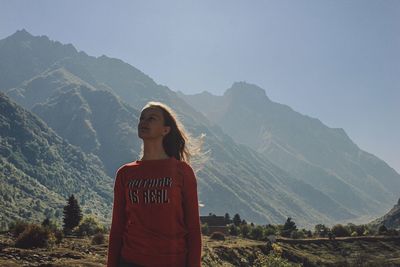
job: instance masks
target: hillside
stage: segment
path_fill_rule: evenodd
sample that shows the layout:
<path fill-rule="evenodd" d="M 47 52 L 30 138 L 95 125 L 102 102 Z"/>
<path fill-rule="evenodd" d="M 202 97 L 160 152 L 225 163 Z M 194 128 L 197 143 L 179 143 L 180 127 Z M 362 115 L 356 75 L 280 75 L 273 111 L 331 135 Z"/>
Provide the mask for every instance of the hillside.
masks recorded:
<path fill-rule="evenodd" d="M 293 176 L 321 191 L 357 217 L 353 221 L 364 222 L 382 215 L 400 195 L 400 175 L 384 162 L 375 156 L 360 149 L 347 135 L 343 129 L 337 128 L 330 128 L 317 119 L 299 113 L 287 106 L 271 101 L 266 94 L 265 90 L 253 84 L 242 82 L 236 82 L 221 96 L 215 96 L 207 92 L 193 95 L 184 95 L 180 91 L 179 95 L 214 123 L 219 126 L 237 142 L 245 145 L 262 154 L 275 164 Z"/>
<path fill-rule="evenodd" d="M 91 154 L 86 154 L 77 147 L 71 145 L 61 138 L 40 119 L 35 115 L 24 109 L 11 100 L 0 91 L 0 204 L 1 228 L 5 228 L 8 223 L 17 219 L 42 220 L 47 216 L 62 218 L 62 207 L 66 204 L 66 200 L 70 194 L 75 194 L 79 200 L 85 214 L 95 214 L 104 222 L 110 215 L 110 204 L 112 200 L 112 180 L 104 173 L 104 169 L 98 158 Z"/>
<path fill-rule="evenodd" d="M 394 205 L 392 209 L 391 209 L 385 214 L 381 217 L 376 219 L 371 222 L 370 221 L 370 225 L 374 226 L 377 228 L 382 225 L 389 229 L 399 229 L 400 231 L 400 197 L 396 205 Z"/>
<path fill-rule="evenodd" d="M 137 157 L 139 140 L 135 137 L 138 111 L 149 100 L 162 101 L 172 106 L 176 111 L 188 130 L 195 136 L 203 133 L 207 133 L 205 148 L 210 150 L 210 158 L 203 169 L 198 172 L 200 201 L 205 205 L 201 210 L 201 214 L 228 212 L 232 214 L 239 213 L 255 223 L 281 223 L 289 216 L 293 217 L 298 225 L 313 227 L 314 223 L 332 222 L 338 219 L 355 217 L 352 213 L 322 192 L 290 175 L 272 163 L 262 155 L 247 147 L 236 143 L 217 126 L 210 124 L 208 119 L 185 102 L 166 86 L 157 85 L 150 78 L 133 67 L 121 61 L 104 56 L 97 58 L 89 56 L 83 52 L 79 52 L 74 48 L 74 52 L 67 56 L 61 53 L 56 57 L 58 49 L 51 52 L 57 59 L 28 79 L 23 80 L 17 85 L 2 89 L 22 105 L 36 113 L 62 137 L 79 146 L 85 151 L 93 153 L 100 158 L 107 169 L 107 173 L 112 176 L 114 167 L 133 160 Z M 0 50 L 5 47 L 9 50 L 13 47 L 4 44 L 13 43 L 15 50 L 13 54 L 29 55 L 28 60 L 40 61 L 44 58 L 36 44 L 46 37 L 35 37 L 24 31 L 20 31 L 0 42 Z M 7 73 L 18 72 L 18 68 L 3 65 Z M 47 39 L 51 44 L 46 44 L 47 49 L 58 47 L 56 42 Z"/>
<path fill-rule="evenodd" d="M 41 102 L 31 105 L 31 109 L 42 118 L 61 136 L 73 144 L 81 147 L 85 152 L 89 152 L 98 156 L 106 167 L 110 176 L 116 168 L 138 154 L 139 146 L 136 127 L 138 111 L 121 101 L 120 98 L 108 91 L 97 89 L 83 82 L 77 82 L 81 80 L 63 68 L 54 70 L 50 70 L 26 82 L 19 88 L 6 91 L 22 104 L 26 104 L 36 94 L 31 92 L 39 91 L 43 88 L 51 88 L 51 84 L 56 84 L 52 90 L 42 90 L 48 94 Z M 282 203 L 278 205 L 286 210 L 292 209 L 291 205 L 286 205 L 285 200 L 293 198 L 292 203 L 302 201 L 313 202 L 307 197 L 318 194 L 314 189 L 298 181 L 291 178 L 286 174 L 245 147 L 238 147 L 218 129 L 208 129 L 204 126 L 203 130 L 207 131 L 209 139 L 207 144 L 213 151 L 212 155 L 218 164 L 210 162 L 199 175 L 200 179 L 200 195 L 202 201 L 210 211 L 224 211 L 223 207 L 234 211 L 234 205 L 240 202 L 240 212 L 247 214 L 258 213 L 257 217 L 251 216 L 260 222 L 264 221 L 263 216 L 268 216 L 269 220 L 278 222 L 275 217 L 279 216 L 280 221 L 285 220 L 285 215 L 274 212 L 274 207 L 270 204 L 266 207 L 267 197 L 262 195 L 264 189 L 280 188 L 275 191 L 281 191 Z M 262 177 L 257 174 L 251 178 L 263 187 L 257 187 L 253 185 L 249 185 L 252 181 L 233 179 L 223 181 L 224 177 L 235 177 L 235 168 L 241 177 L 248 177 L 247 173 L 238 169 L 243 169 L 238 160 L 258 162 L 260 170 L 265 172 L 267 179 L 277 179 L 273 176 L 281 177 L 278 182 L 262 181 Z M 304 214 L 313 215 L 303 207 L 296 206 L 296 213 L 300 223 L 305 222 Z M 245 201 L 250 198 L 250 194 L 258 195 L 260 206 L 255 208 L 251 206 L 254 202 Z M 301 187 L 306 194 L 293 197 L 293 192 Z M 226 163 L 237 162 L 234 167 L 223 167 Z M 205 185 L 213 191 L 202 190 L 201 184 Z M 220 202 L 209 201 L 217 198 L 227 200 Z M 240 191 L 243 186 L 247 187 L 250 191 Z M 319 209 L 321 217 L 326 209 Z M 323 197 L 318 205 L 324 205 Z M 238 159 L 232 158 L 232 155 L 237 155 Z M 258 211 L 261 207 L 265 212 Z M 324 204 L 329 206 L 329 200 Z M 235 200 L 234 195 L 240 196 Z M 40 84 L 41 88 L 34 85 Z"/>
<path fill-rule="evenodd" d="M 388 185 L 395 185 L 396 176 L 384 176 L 391 172 L 384 168 L 377 175 L 366 169 L 358 170 L 368 174 L 370 178 L 366 179 L 355 171 L 343 177 L 339 175 L 355 159 L 343 160 L 333 159 L 337 164 L 328 168 L 310 161 L 310 152 L 291 148 L 274 141 L 273 146 L 265 150 L 265 143 L 253 147 L 236 140 L 238 134 L 247 129 L 244 135 L 257 142 L 257 137 L 250 131 L 264 124 L 252 111 L 255 103 L 264 103 L 263 92 L 249 93 L 239 86 L 231 94 L 230 101 L 211 100 L 203 106 L 218 115 L 213 108 L 220 101 L 222 110 L 226 109 L 229 103 L 235 103 L 235 108 L 228 114 L 235 114 L 241 121 L 232 125 L 241 125 L 240 129 L 220 129 L 233 120 L 229 116 L 223 119 L 224 123 L 217 123 L 193 107 L 199 108 L 184 97 L 165 86 L 156 84 L 151 78 L 134 67 L 120 60 L 102 56 L 96 58 L 76 49 L 70 44 L 66 45 L 50 40 L 46 36 L 36 37 L 23 30 L 0 41 L 0 52 L 12 65 L 0 63 L 0 82 L 0 88 L 21 105 L 40 116 L 58 135 L 87 153 L 91 153 L 99 158 L 111 182 L 117 167 L 138 157 L 141 141 L 137 137 L 136 127 L 138 114 L 145 103 L 150 100 L 161 101 L 173 107 L 189 131 L 195 136 L 206 133 L 205 149 L 210 151 L 210 157 L 203 169 L 198 172 L 200 200 L 205 206 L 200 209 L 201 214 L 216 213 L 238 213 L 256 223 L 281 223 L 291 216 L 299 226 L 312 227 L 318 223 L 333 224 L 339 221 L 364 221 L 371 217 L 381 216 L 382 210 L 391 199 L 396 187 L 388 189 Z M 324 158 L 327 142 L 332 142 L 329 138 L 320 142 L 309 138 L 307 142 L 314 150 L 312 156 Z M 285 138 L 291 128 L 283 130 L 277 123 L 273 138 Z M 368 194 L 368 186 L 379 186 L 381 195 Z M 308 128 L 310 123 L 306 120 L 296 121 L 298 127 Z M 335 150 L 346 153 L 347 146 L 334 144 Z M 342 131 L 334 131 L 340 140 Z M 383 184 L 374 179 L 379 174 Z M 46 48 L 49 55 L 42 54 Z M 31 71 L 25 70 L 28 65 Z M 12 58 L 17 56 L 25 59 Z"/>

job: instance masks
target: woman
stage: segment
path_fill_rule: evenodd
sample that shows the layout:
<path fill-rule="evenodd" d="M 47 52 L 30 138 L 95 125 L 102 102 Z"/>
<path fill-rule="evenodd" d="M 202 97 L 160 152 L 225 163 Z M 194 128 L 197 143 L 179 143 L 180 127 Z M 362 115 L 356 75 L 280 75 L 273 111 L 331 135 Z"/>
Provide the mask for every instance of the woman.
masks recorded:
<path fill-rule="evenodd" d="M 110 232 L 107 265 L 109 267 L 132 266 L 159 267 L 196 267 L 201 266 L 201 246 L 202 246 L 198 206 L 197 183 L 193 169 L 189 164 L 191 157 L 200 153 L 201 142 L 193 145 L 195 139 L 189 137 L 173 111 L 165 104 L 158 102 L 148 102 L 146 106 L 142 109 L 138 126 L 138 135 L 143 141 L 141 155 L 141 159 L 124 165 L 117 170 L 114 186 L 114 197 L 112 223 Z M 194 152 L 188 149 L 188 143 L 198 149 Z M 199 142 L 204 138 L 203 134 Z"/>

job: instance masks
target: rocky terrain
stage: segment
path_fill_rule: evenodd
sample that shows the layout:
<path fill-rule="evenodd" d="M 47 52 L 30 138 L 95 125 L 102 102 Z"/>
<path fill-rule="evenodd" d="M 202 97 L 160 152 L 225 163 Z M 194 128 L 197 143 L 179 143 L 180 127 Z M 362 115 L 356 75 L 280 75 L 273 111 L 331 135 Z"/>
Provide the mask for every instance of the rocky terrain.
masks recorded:
<path fill-rule="evenodd" d="M 269 253 L 274 252 L 293 263 L 297 263 L 305 266 L 400 266 L 400 236 L 388 237 L 383 236 L 369 237 L 356 237 L 338 238 L 331 240 L 325 238 L 313 239 L 288 239 L 278 238 L 276 244 L 270 245 L 265 242 L 228 236 L 225 241 L 212 240 L 207 236 L 203 236 L 203 248 L 202 263 L 203 267 L 220 266 L 268 266 L 261 263 Z M 0 234 L 0 266 L 55 266 L 105 266 L 107 253 L 107 238 L 105 243 L 100 245 L 92 245 L 89 238 L 64 238 L 63 242 L 50 248 L 26 249 L 15 248 L 13 245 L 14 239 L 8 234 Z"/>

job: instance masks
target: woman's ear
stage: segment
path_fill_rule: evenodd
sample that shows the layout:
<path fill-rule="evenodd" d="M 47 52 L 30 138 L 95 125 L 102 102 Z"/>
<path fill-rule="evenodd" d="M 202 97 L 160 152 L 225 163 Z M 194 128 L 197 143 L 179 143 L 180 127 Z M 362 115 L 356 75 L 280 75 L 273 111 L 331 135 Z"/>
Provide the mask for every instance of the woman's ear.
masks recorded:
<path fill-rule="evenodd" d="M 164 136 L 168 134 L 170 132 L 171 128 L 170 126 L 165 126 Z"/>

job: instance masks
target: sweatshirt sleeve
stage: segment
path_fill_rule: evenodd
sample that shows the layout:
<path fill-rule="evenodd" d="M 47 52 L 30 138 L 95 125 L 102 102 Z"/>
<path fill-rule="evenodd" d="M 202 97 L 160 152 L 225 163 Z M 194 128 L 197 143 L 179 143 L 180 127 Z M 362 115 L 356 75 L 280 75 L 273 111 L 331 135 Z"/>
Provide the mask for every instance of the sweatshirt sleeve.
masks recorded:
<path fill-rule="evenodd" d="M 117 170 L 114 186 L 114 195 L 112 215 L 112 222 L 109 237 L 108 255 L 107 262 L 107 267 L 117 267 L 119 260 L 122 241 L 122 235 L 125 223 L 125 211 L 124 213 L 125 205 L 125 198 L 123 185 L 122 181 L 121 168 Z"/>
<path fill-rule="evenodd" d="M 200 224 L 199 211 L 197 188 L 197 183 L 195 175 L 192 168 L 188 164 L 184 164 L 183 172 L 184 176 L 183 183 L 183 203 L 185 223 L 188 231 L 186 238 L 188 247 L 188 254 L 186 266 L 189 267 L 201 267 L 201 256 L 202 244 Z"/>

